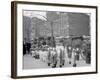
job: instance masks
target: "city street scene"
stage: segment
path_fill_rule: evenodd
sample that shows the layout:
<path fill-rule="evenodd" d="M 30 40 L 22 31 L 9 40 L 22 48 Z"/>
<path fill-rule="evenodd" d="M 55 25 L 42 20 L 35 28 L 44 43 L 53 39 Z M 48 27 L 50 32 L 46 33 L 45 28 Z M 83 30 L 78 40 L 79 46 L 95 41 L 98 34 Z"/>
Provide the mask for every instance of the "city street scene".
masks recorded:
<path fill-rule="evenodd" d="M 68 12 L 50 11 L 41 11 L 27 10 L 23 10 L 23 69 L 36 69 L 53 68 L 78 67 L 91 66 L 91 36 L 90 32 L 91 32 L 90 22 L 90 18 L 91 14 L 87 13 L 82 13 Z"/>

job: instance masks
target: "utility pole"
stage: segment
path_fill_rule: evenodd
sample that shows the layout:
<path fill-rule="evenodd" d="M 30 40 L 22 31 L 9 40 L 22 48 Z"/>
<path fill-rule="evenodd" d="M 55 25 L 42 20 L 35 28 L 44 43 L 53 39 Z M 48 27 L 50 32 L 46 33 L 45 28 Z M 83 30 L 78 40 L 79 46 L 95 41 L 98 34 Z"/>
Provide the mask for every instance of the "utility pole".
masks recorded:
<path fill-rule="evenodd" d="M 50 25 L 51 23 L 51 47 L 56 47 L 54 35 L 53 28 L 53 22 L 51 20 Z"/>

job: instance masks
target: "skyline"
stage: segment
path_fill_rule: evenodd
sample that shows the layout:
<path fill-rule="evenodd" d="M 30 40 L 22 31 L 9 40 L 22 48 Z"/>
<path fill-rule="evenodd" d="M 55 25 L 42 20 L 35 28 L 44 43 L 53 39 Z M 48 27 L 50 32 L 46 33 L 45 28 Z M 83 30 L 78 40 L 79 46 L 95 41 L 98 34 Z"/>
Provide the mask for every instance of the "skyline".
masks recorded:
<path fill-rule="evenodd" d="M 28 10 L 24 10 L 23 13 L 23 15 L 31 18 L 36 17 L 42 20 L 48 21 L 47 20 L 47 18 L 46 20 L 47 16 L 46 13 L 48 12 L 44 11 L 38 11 Z M 89 13 L 82 13 L 88 15 L 88 16 L 92 15 Z M 56 14 L 59 15 L 61 13 L 57 11 Z M 69 13 L 67 12 L 62 12 L 65 13 Z M 72 13 L 74 12 L 69 12 Z M 52 12 L 51 10 L 50 12 Z"/>

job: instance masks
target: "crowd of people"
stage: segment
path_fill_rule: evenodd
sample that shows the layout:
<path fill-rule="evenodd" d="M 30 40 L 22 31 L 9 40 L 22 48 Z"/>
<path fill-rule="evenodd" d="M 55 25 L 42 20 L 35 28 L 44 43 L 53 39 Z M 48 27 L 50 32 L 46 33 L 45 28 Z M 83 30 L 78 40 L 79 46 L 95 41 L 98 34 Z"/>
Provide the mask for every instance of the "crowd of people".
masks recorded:
<path fill-rule="evenodd" d="M 49 46 L 51 45 L 44 44 L 40 46 L 37 45 L 36 47 L 36 44 L 34 48 L 30 43 L 23 43 L 23 52 L 24 56 L 26 54 L 31 54 L 33 58 L 38 59 L 39 59 L 47 64 L 49 67 L 56 68 L 57 66 L 62 67 L 64 66 L 66 62 L 68 62 L 68 64 L 72 64 L 73 67 L 76 67 L 77 65 L 77 61 L 81 60 L 80 59 L 80 57 L 84 59 L 88 65 L 89 64 L 91 63 L 91 56 L 90 45 L 88 44 L 84 47 L 80 47 L 74 46 L 74 47 L 71 45 L 64 45 L 64 47 L 62 42 L 62 45 L 58 45 L 57 47 L 57 45 L 54 47 Z M 66 61 L 67 59 L 68 61 Z"/>

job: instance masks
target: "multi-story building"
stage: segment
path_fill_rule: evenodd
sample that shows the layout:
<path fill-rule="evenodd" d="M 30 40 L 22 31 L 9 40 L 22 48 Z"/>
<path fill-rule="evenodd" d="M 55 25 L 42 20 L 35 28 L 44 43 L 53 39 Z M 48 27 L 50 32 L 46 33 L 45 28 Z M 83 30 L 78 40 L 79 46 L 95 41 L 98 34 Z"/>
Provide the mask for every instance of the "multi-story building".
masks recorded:
<path fill-rule="evenodd" d="M 47 36 L 51 36 L 52 34 L 56 37 L 64 37 L 73 36 L 71 35 L 76 36 L 84 36 L 82 35 L 90 36 L 90 19 L 89 15 L 88 15 L 84 13 L 77 13 L 65 12 L 67 13 L 63 12 L 57 12 L 47 11 L 46 14 L 46 21 L 38 18 L 36 17 L 31 18 L 29 17 L 24 16 L 23 19 L 24 38 L 27 38 L 27 40 L 32 40 L 36 37 L 40 37 L 43 36 L 43 37 Z"/>

